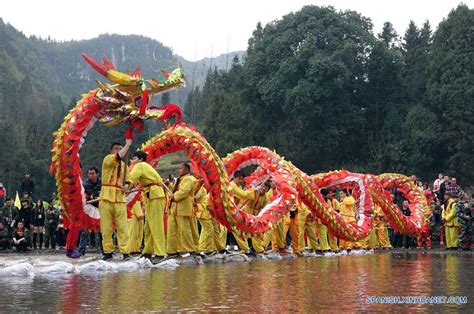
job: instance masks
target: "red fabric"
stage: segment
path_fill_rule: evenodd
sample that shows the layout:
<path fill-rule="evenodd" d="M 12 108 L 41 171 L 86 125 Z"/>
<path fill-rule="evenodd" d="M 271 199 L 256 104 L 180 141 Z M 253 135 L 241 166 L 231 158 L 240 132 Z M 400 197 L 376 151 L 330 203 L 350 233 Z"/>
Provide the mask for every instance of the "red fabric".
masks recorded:
<path fill-rule="evenodd" d="M 143 92 L 142 99 L 139 111 L 139 115 L 144 115 L 146 111 L 146 109 L 148 105 L 149 97 L 149 93 L 147 89 L 146 88 Z"/>
<path fill-rule="evenodd" d="M 129 127 L 125 133 L 124 135 L 126 139 L 132 139 L 133 141 L 134 136 L 133 132 L 135 128 L 136 129 L 141 133 L 142 132 L 144 127 L 144 123 L 143 120 L 139 119 L 136 119 L 131 122 Z"/>
<path fill-rule="evenodd" d="M 77 245 L 81 228 L 76 224 L 70 224 L 69 233 L 68 231 L 66 242 L 66 250 L 75 250 Z"/>

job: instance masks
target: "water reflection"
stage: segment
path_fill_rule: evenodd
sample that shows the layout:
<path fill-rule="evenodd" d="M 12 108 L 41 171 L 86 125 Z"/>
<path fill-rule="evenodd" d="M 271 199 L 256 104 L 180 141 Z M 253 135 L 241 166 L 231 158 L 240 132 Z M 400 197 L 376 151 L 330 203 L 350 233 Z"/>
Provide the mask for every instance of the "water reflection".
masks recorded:
<path fill-rule="evenodd" d="M 394 305 L 365 303 L 368 296 L 445 296 L 463 295 L 472 296 L 473 282 L 471 272 L 473 265 L 472 255 L 464 255 L 409 253 L 386 253 L 366 256 L 347 256 L 336 258 L 309 258 L 281 261 L 259 261 L 251 263 L 206 265 L 198 267 L 180 267 L 174 270 L 153 269 L 141 272 L 94 275 L 72 275 L 55 278 L 37 277 L 33 279 L 13 278 L 15 282 L 0 279 L 0 295 L 3 311 L 22 311 L 27 310 L 40 311 L 49 310 L 65 312 L 78 311 L 139 311 L 160 310 L 257 311 L 298 311 L 307 312 L 327 309 L 380 311 L 395 310 L 426 311 L 440 309 L 467 309 L 469 305 L 450 305 L 406 304 Z"/>

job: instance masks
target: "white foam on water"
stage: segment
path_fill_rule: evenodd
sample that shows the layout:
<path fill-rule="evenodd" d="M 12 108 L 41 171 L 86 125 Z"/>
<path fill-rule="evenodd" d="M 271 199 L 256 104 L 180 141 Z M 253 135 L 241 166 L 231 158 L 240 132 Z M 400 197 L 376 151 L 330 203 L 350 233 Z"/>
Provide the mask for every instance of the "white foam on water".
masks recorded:
<path fill-rule="evenodd" d="M 151 265 L 152 268 L 157 268 L 170 269 L 174 269 L 180 266 L 176 260 L 177 259 L 169 259 L 154 265 Z"/>
<path fill-rule="evenodd" d="M 41 262 L 41 264 L 35 264 L 34 266 L 34 270 L 35 274 L 40 275 L 48 275 L 67 274 L 74 273 L 76 272 L 76 268 L 73 264 L 65 262 L 59 261 L 57 262 L 49 263 Z"/>
<path fill-rule="evenodd" d="M 33 277 L 34 275 L 34 268 L 30 263 L 24 262 L 19 263 L 13 264 L 2 269 L 0 269 L 0 277 Z"/>

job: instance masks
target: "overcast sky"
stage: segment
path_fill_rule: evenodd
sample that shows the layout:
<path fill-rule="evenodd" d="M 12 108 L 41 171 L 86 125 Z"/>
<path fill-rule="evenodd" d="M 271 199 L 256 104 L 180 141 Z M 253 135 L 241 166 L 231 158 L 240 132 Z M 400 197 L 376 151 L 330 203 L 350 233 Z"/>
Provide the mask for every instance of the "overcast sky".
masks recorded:
<path fill-rule="evenodd" d="M 45 38 L 49 36 L 55 40 L 89 39 L 104 33 L 137 34 L 153 38 L 172 48 L 175 53 L 193 61 L 206 57 L 216 56 L 229 51 L 246 50 L 248 40 L 259 21 L 265 24 L 291 12 L 297 11 L 305 5 L 331 5 L 339 10 L 354 9 L 374 22 L 374 32 L 379 33 L 385 20 L 392 22 L 400 35 L 404 33 L 411 19 L 419 26 L 428 18 L 434 30 L 443 18 L 462 1 L 458 0 L 334 0 L 330 1 L 290 0 L 236 0 L 232 1 L 220 0 L 181 0 L 155 1 L 147 0 L 133 1 L 117 0 L 113 1 L 89 0 L 72 1 L 60 0 L 0 1 L 0 17 L 27 35 L 37 35 Z M 468 5 L 472 9 L 474 0 L 463 0 Z"/>

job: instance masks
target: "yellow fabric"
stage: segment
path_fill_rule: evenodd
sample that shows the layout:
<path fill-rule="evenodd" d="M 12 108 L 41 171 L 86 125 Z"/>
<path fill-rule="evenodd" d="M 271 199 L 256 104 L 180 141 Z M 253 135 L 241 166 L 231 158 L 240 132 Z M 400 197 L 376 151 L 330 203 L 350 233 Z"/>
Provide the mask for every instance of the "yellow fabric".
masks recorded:
<path fill-rule="evenodd" d="M 237 235 L 236 233 L 232 232 L 233 235 L 237 243 L 237 244 L 241 251 L 246 252 L 250 250 L 249 245 L 247 239 L 248 238 L 243 238 Z"/>
<path fill-rule="evenodd" d="M 117 238 L 120 252 L 123 254 L 128 254 L 128 238 L 127 221 L 126 216 L 127 216 L 125 203 L 114 203 L 106 201 L 100 201 L 99 205 L 100 221 L 100 227 L 103 240 L 102 239 L 103 253 L 108 254 L 113 253 L 115 248 L 112 239 L 113 230 L 112 223 L 114 221 L 117 229 Z"/>
<path fill-rule="evenodd" d="M 192 239 L 192 245 L 193 249 L 192 252 L 198 252 L 199 250 L 199 233 L 198 222 L 195 216 L 191 216 L 190 218 L 189 216 L 191 229 Z"/>
<path fill-rule="evenodd" d="M 163 181 L 161 177 L 158 173 L 152 166 L 145 162 L 139 162 L 134 165 L 132 169 L 128 180 L 133 187 L 138 181 L 142 187 L 145 193 L 148 193 L 148 199 L 156 199 L 165 197 L 163 186 Z"/>
<path fill-rule="evenodd" d="M 143 238 L 143 226 L 144 228 L 143 219 L 143 213 L 141 201 L 137 201 L 134 205 L 132 209 L 132 217 L 127 220 L 128 226 L 128 232 L 129 238 L 128 251 L 132 253 L 140 252 L 140 249 Z"/>
<path fill-rule="evenodd" d="M 253 215 L 257 215 L 262 208 L 266 206 L 265 205 L 269 203 L 269 200 L 266 194 L 264 195 L 260 195 L 260 193 L 255 190 L 249 190 L 248 197 L 249 197 L 246 201 L 245 205 L 243 209 L 245 212 Z"/>
<path fill-rule="evenodd" d="M 328 230 L 328 236 L 330 249 L 333 251 L 338 251 L 338 242 L 336 237 L 333 233 Z"/>
<path fill-rule="evenodd" d="M 209 196 L 203 186 L 201 186 L 196 193 L 194 199 L 194 210 L 196 214 L 196 217 L 200 220 L 208 220 L 213 219 L 211 214 L 210 211 L 212 210 L 212 206 L 210 203 Z"/>
<path fill-rule="evenodd" d="M 152 199 L 148 200 L 146 209 L 145 234 L 145 246 L 143 250 L 142 254 L 154 254 L 158 256 L 166 256 L 166 245 L 164 225 L 164 210 L 165 198 L 160 198 L 158 199 Z"/>
<path fill-rule="evenodd" d="M 317 222 L 312 220 L 306 220 L 306 221 L 303 226 L 303 229 L 300 235 L 301 250 L 308 246 L 309 249 L 318 250 L 320 249 L 318 242 L 317 231 L 318 233 L 317 226 Z M 304 234 L 306 234 L 306 237 L 308 245 L 305 245 Z"/>
<path fill-rule="evenodd" d="M 284 219 L 281 219 L 275 226 L 272 235 L 272 250 L 275 251 L 279 251 L 280 249 L 284 249 L 286 245 L 286 241 L 284 231 Z"/>
<path fill-rule="evenodd" d="M 174 200 L 171 207 L 173 215 L 180 216 L 185 216 L 189 217 L 193 216 L 193 200 L 194 196 L 193 193 L 193 189 L 196 179 L 192 176 L 188 174 L 181 177 L 180 178 L 178 189 L 173 193 Z"/>
<path fill-rule="evenodd" d="M 336 237 L 333 233 L 328 230 L 328 237 L 329 245 L 332 251 L 338 251 L 338 241 Z M 328 199 L 328 203 L 333 210 L 339 210 L 340 205 L 338 201 L 334 198 L 332 199 Z"/>
<path fill-rule="evenodd" d="M 226 246 L 227 233 L 227 229 L 225 227 L 218 223 L 218 221 L 214 219 L 212 219 L 213 228 L 214 232 L 214 236 L 213 237 L 215 246 L 218 251 L 224 250 Z"/>
<path fill-rule="evenodd" d="M 458 226 L 447 226 L 445 227 L 446 247 L 449 248 L 454 248 L 458 246 L 457 243 L 458 242 L 459 230 Z"/>
<path fill-rule="evenodd" d="M 342 215 L 345 222 L 352 223 L 356 221 L 355 219 L 356 207 L 355 200 L 352 196 L 348 196 L 343 199 L 343 200 L 339 207 L 340 210 Z"/>
<path fill-rule="evenodd" d="M 191 216 L 180 216 L 169 213 L 168 218 L 168 222 L 167 245 L 167 254 L 182 253 L 190 253 L 195 251 L 195 246 L 192 231 L 192 220 L 196 219 Z"/>
<path fill-rule="evenodd" d="M 256 253 L 263 253 L 270 243 L 272 236 L 272 230 L 269 230 L 262 235 L 258 235 L 254 236 L 251 238 L 252 246 L 254 249 Z"/>
<path fill-rule="evenodd" d="M 328 231 L 327 226 L 323 224 L 318 222 L 317 226 L 319 231 L 319 236 L 318 241 L 319 239 L 319 244 L 320 250 L 325 251 L 329 251 L 330 249 L 330 247 L 328 241 Z"/>
<path fill-rule="evenodd" d="M 216 250 L 216 246 L 214 240 L 214 227 L 213 223 L 211 219 L 200 219 L 199 221 L 201 225 L 201 233 L 199 237 L 199 251 L 207 253 L 212 252 Z"/>
<path fill-rule="evenodd" d="M 389 240 L 388 231 L 387 227 L 384 225 L 380 226 L 378 226 L 374 229 L 376 230 L 376 235 L 378 242 L 378 244 L 383 248 L 392 248 L 392 247 Z"/>
<path fill-rule="evenodd" d="M 306 248 L 304 236 L 305 230 L 306 221 L 308 213 L 306 210 L 301 207 L 299 207 L 298 215 L 297 216 L 299 229 L 298 232 L 298 240 L 300 249 L 303 250 Z"/>
<path fill-rule="evenodd" d="M 113 203 L 126 203 L 125 195 L 121 189 L 122 184 L 123 186 L 124 173 L 127 172 L 127 178 L 129 178 L 128 172 L 128 168 L 123 161 L 119 161 L 118 155 L 113 154 L 109 154 L 103 159 L 102 168 L 102 187 L 100 192 L 99 197 L 101 201 L 107 201 Z M 120 173 L 118 172 L 120 167 Z"/>
<path fill-rule="evenodd" d="M 294 254 L 300 253 L 300 248 L 298 240 L 299 240 L 298 220 L 295 216 L 295 218 L 290 218 L 285 220 L 285 230 L 289 230 L 291 239 L 291 244 L 293 251 Z"/>
<path fill-rule="evenodd" d="M 239 206 L 241 202 L 246 201 L 244 200 L 249 200 L 253 199 L 253 189 L 247 190 L 245 190 L 240 187 L 233 181 L 231 181 L 230 184 L 231 189 L 234 195 L 234 200 L 235 204 Z"/>
<path fill-rule="evenodd" d="M 456 214 L 456 204 L 452 198 L 451 197 L 448 201 L 446 208 L 442 211 L 442 216 L 446 221 L 446 226 L 450 227 L 455 226 L 459 226 L 459 222 L 457 217 Z"/>
<path fill-rule="evenodd" d="M 368 238 L 368 248 L 373 249 L 378 248 L 379 246 L 378 237 L 377 239 L 376 230 L 375 228 L 372 228 L 371 232 Z"/>

